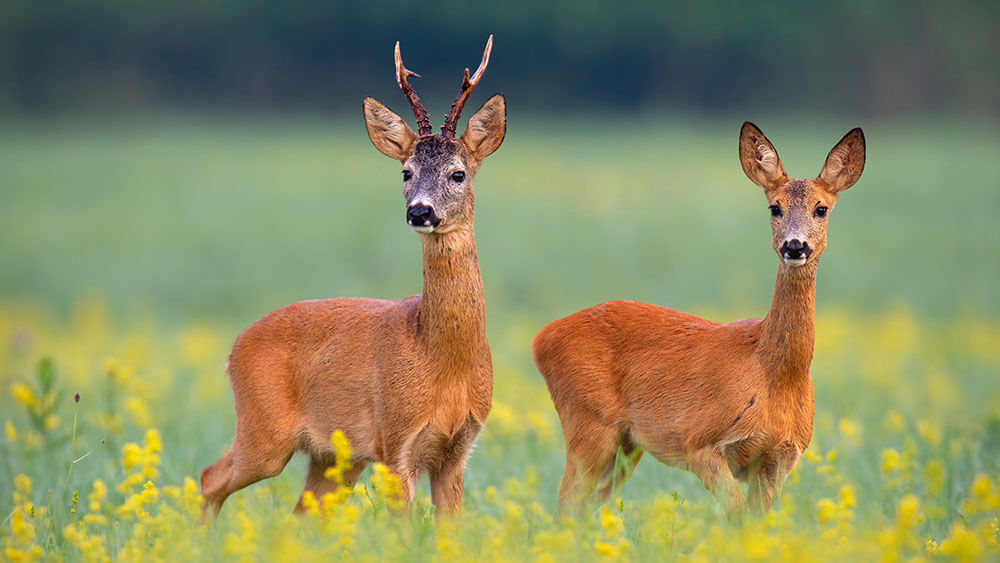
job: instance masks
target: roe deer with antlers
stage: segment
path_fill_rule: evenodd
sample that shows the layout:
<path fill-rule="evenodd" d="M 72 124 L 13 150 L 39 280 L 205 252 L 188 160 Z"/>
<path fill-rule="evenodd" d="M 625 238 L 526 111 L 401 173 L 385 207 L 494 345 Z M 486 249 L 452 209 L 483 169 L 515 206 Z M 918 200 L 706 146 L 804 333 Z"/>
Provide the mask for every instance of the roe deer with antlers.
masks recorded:
<path fill-rule="evenodd" d="M 456 139 L 456 128 L 463 105 L 485 71 L 492 48 L 492 35 L 487 43 L 480 66 L 471 78 L 466 68 L 460 92 L 446 118 L 440 134 L 433 134 L 427 112 L 407 80 L 417 75 L 403 67 L 398 42 L 395 49 L 396 79 L 417 117 L 418 133 L 414 133 L 404 120 L 373 98 L 364 98 L 363 107 L 369 138 L 380 152 L 401 162 L 407 222 L 420 236 L 423 258 L 423 293 L 400 301 L 353 298 L 304 301 L 276 310 L 246 329 L 236 340 L 228 364 L 237 417 L 235 440 L 222 457 L 201 473 L 207 520 L 216 515 L 229 494 L 258 481 L 279 474 L 295 451 L 305 452 L 310 458 L 305 488 L 318 498 L 338 485 L 324 478 L 324 470 L 335 462 L 330 435 L 339 428 L 352 444 L 351 466 L 343 481 L 351 486 L 369 463 L 379 460 L 401 479 L 405 501 L 411 500 L 415 481 L 423 472 L 429 473 L 433 501 L 439 514 L 460 511 L 465 467 L 470 450 L 491 408 L 492 366 L 485 330 L 484 300 L 473 230 L 474 200 L 473 178 L 484 159 L 500 146 L 506 131 L 506 109 L 504 97 L 495 94 L 472 116 L 464 133 Z"/>
<path fill-rule="evenodd" d="M 724 506 L 731 520 L 741 519 L 748 505 L 753 512 L 764 513 L 811 440 L 814 402 L 810 371 L 814 342 L 814 303 L 817 262 L 826 246 L 827 220 L 840 193 L 859 180 L 865 161 L 865 141 L 861 129 L 853 129 L 831 150 L 817 179 L 789 179 L 772 144 L 755 125 L 746 122 L 740 131 L 739 156 L 746 175 L 766 193 L 771 217 L 772 245 L 779 257 L 777 279 L 770 309 L 765 318 L 721 324 L 659 306 L 627 301 L 609 301 L 548 324 L 532 341 L 534 362 L 545 379 L 562 424 L 568 454 L 559 493 L 561 510 L 577 510 L 588 500 L 604 500 L 631 473 L 644 450 L 663 463 L 691 470 Z M 746 500 L 736 480 L 749 481 Z"/>

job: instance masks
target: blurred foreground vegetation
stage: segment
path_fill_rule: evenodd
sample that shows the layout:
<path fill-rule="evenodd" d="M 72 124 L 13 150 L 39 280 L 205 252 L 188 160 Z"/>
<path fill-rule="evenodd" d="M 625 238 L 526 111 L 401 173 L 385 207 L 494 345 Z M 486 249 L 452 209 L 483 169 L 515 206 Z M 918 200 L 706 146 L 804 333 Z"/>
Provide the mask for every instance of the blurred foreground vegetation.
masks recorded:
<path fill-rule="evenodd" d="M 371 148 L 360 121 L 284 120 L 244 122 L 180 118 L 128 123 L 10 123 L 0 129 L 0 307 L 0 549 L 7 559 L 42 557 L 74 560 L 323 558 L 584 560 L 612 557 L 647 560 L 947 558 L 989 561 L 1000 553 L 1000 323 L 1000 244 L 994 228 L 1000 193 L 989 163 L 1000 143 L 988 126 L 954 122 L 863 122 L 869 145 L 868 169 L 832 212 L 828 247 L 819 272 L 815 382 L 817 409 L 814 440 L 770 516 L 732 527 L 694 476 L 645 459 L 616 501 L 575 522 L 553 515 L 564 450 L 558 420 L 527 352 L 530 339 L 546 322 L 603 300 L 630 297 L 725 320 L 766 313 L 778 260 L 771 249 L 764 197 L 742 174 L 735 152 L 739 121 L 697 123 L 661 116 L 611 122 L 530 120 L 513 113 L 506 144 L 485 165 L 476 179 L 478 239 L 496 378 L 495 407 L 467 471 L 465 515 L 456 528 L 434 525 L 425 482 L 411 511 L 396 516 L 391 477 L 369 470 L 356 490 L 315 502 L 313 518 L 289 517 L 304 480 L 304 460 L 297 456 L 281 476 L 233 495 L 213 531 L 197 525 L 197 475 L 229 444 L 235 419 L 223 366 L 237 331 L 273 308 L 298 299 L 347 295 L 400 298 L 420 290 L 419 244 L 404 222 L 397 165 Z M 856 123 L 759 120 L 792 176 L 816 175 L 829 148 Z"/>

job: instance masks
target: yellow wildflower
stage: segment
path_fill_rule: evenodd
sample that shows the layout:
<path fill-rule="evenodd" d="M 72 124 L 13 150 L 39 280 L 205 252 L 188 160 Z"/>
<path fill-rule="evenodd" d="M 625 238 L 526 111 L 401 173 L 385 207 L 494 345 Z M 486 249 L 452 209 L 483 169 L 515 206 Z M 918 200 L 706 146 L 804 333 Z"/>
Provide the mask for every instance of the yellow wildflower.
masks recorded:
<path fill-rule="evenodd" d="M 992 489 L 989 477 L 984 474 L 977 474 L 973 480 L 972 484 L 970 486 L 970 497 L 980 500 L 984 500 L 989 497 Z"/>
<path fill-rule="evenodd" d="M 623 533 L 624 529 L 624 524 L 621 516 L 608 508 L 605 504 L 600 511 L 600 521 L 601 527 L 606 537 L 613 538 L 617 537 Z"/>
<path fill-rule="evenodd" d="M 940 543 L 940 554 L 949 555 L 960 561 L 975 561 L 979 559 L 983 551 L 983 547 L 977 537 L 965 527 L 965 525 L 959 521 L 954 521 L 951 527 L 950 535 Z"/>
<path fill-rule="evenodd" d="M 34 524 L 28 517 L 27 511 L 21 507 L 16 507 L 10 517 L 10 528 L 12 537 L 17 545 L 29 545 L 34 541 L 35 533 L 35 528 Z"/>
<path fill-rule="evenodd" d="M 906 530 L 911 530 L 916 527 L 920 519 L 920 504 L 919 500 L 916 496 L 911 494 L 903 497 L 900 502 L 897 509 L 897 522 L 901 529 Z"/>
<path fill-rule="evenodd" d="M 574 537 L 571 530 L 565 530 L 553 529 L 555 530 L 539 532 L 535 537 L 535 544 L 533 551 L 538 555 L 555 553 L 560 554 L 568 553 L 572 548 L 574 543 Z"/>
<path fill-rule="evenodd" d="M 79 545 L 86 537 L 86 533 L 83 531 L 75 524 L 65 526 L 63 534 L 66 540 L 73 545 Z"/>
<path fill-rule="evenodd" d="M 847 508 L 852 508 L 856 506 L 856 497 L 853 486 L 846 484 L 840 488 L 841 505 Z"/>
<path fill-rule="evenodd" d="M 628 542 L 625 540 L 620 540 L 613 543 L 601 541 L 595 542 L 594 547 L 598 554 L 604 557 L 611 558 L 617 558 L 623 555 L 624 552 L 628 546 Z"/>
<path fill-rule="evenodd" d="M 10 385 L 10 394 L 15 401 L 27 407 L 32 408 L 38 406 L 38 398 L 32 389 L 27 385 L 23 383 L 14 383 Z"/>
<path fill-rule="evenodd" d="M 26 496 L 31 494 L 32 490 L 32 481 L 30 477 L 24 474 L 19 474 L 14 478 L 15 490 L 20 493 Z"/>
<path fill-rule="evenodd" d="M 223 553 L 227 555 L 241 555 L 248 558 L 257 552 L 257 548 L 256 543 L 258 536 L 255 524 L 245 511 L 241 510 L 236 514 L 236 527 L 239 533 L 231 533 L 226 535 L 223 542 Z"/>
<path fill-rule="evenodd" d="M 842 418 L 839 422 L 838 428 L 841 434 L 850 441 L 856 443 L 860 442 L 862 430 L 861 427 L 855 420 L 848 418 Z"/>
<path fill-rule="evenodd" d="M 59 418 L 55 415 L 51 414 L 47 414 L 43 420 L 43 426 L 45 430 L 53 430 L 59 427 Z"/>
<path fill-rule="evenodd" d="M 903 415 L 897 409 L 890 409 L 885 416 L 883 423 L 883 427 L 889 432 L 896 433 L 903 431 L 906 425 Z"/>
<path fill-rule="evenodd" d="M 159 497 L 159 493 L 156 488 L 152 481 L 147 481 L 144 485 L 144 489 L 141 495 L 142 500 L 144 504 L 149 505 L 155 504 Z"/>
<path fill-rule="evenodd" d="M 920 436 L 932 446 L 937 447 L 941 441 L 941 431 L 939 426 L 933 424 L 929 421 L 925 420 L 920 420 L 917 424 L 917 430 Z"/>
<path fill-rule="evenodd" d="M 302 507 L 307 514 L 311 516 L 320 516 L 320 506 L 313 492 L 314 491 L 307 490 L 302 494 L 301 501 Z"/>
<path fill-rule="evenodd" d="M 12 422 L 8 420 L 5 424 L 5 433 L 7 438 L 9 442 L 13 443 L 17 441 L 17 431 L 15 427 Z"/>
<path fill-rule="evenodd" d="M 502 502 L 498 491 L 495 486 L 489 485 L 484 493 L 484 501 L 489 504 L 495 506 L 500 506 L 501 502 Z"/>
<path fill-rule="evenodd" d="M 555 437 L 555 433 L 550 417 L 540 412 L 531 412 L 526 415 L 526 420 L 528 425 L 535 433 L 540 443 L 547 444 L 553 441 Z"/>
<path fill-rule="evenodd" d="M 140 426 L 149 426 L 152 422 L 151 416 L 145 402 L 138 397 L 130 396 L 124 402 L 124 408 L 131 418 L 135 425 Z"/>
<path fill-rule="evenodd" d="M 335 453 L 335 465 L 326 469 L 324 473 L 324 477 L 334 481 L 339 484 L 343 482 L 343 475 L 351 466 L 350 459 L 352 452 L 349 441 L 344 433 L 340 430 L 337 430 L 331 435 L 330 442 L 334 449 Z"/>
<path fill-rule="evenodd" d="M 375 463 L 373 466 L 373 474 L 371 478 L 372 485 L 375 490 L 377 497 L 383 500 L 387 506 L 394 508 L 400 508 L 404 505 L 402 485 L 401 481 L 398 476 L 394 474 L 382 463 Z"/>
<path fill-rule="evenodd" d="M 118 379 L 123 379 L 119 376 L 125 371 L 120 361 L 112 357 L 106 357 L 102 363 L 102 371 L 103 371 L 113 378 Z"/>
<path fill-rule="evenodd" d="M 926 540 L 925 547 L 926 552 L 931 555 L 937 555 L 940 551 L 940 546 L 936 542 L 932 540 L 930 536 L 928 535 Z"/>
<path fill-rule="evenodd" d="M 823 498 L 816 502 L 817 520 L 820 524 L 824 524 L 835 519 L 837 508 L 836 504 L 830 498 Z"/>
<path fill-rule="evenodd" d="M 885 448 L 881 454 L 881 469 L 883 473 L 890 473 L 898 471 L 903 468 L 903 464 L 902 457 L 898 451 L 893 448 Z"/>
<path fill-rule="evenodd" d="M 142 448 L 137 443 L 128 442 L 122 448 L 122 464 L 125 470 L 130 470 L 136 466 L 141 465 L 144 459 Z"/>
<path fill-rule="evenodd" d="M 154 428 L 147 429 L 145 436 L 145 441 L 149 452 L 154 453 L 158 453 L 162 451 L 162 443 L 161 436 L 158 430 Z"/>
<path fill-rule="evenodd" d="M 329 516 L 335 511 L 336 507 L 343 503 L 350 495 L 353 490 L 348 487 L 342 487 L 337 488 L 335 492 L 325 493 L 319 500 L 319 501 L 323 514 Z"/>
<path fill-rule="evenodd" d="M 195 516 L 199 514 L 204 500 L 200 493 L 200 489 L 196 481 L 190 477 L 185 477 L 183 486 L 184 508 L 191 516 Z"/>

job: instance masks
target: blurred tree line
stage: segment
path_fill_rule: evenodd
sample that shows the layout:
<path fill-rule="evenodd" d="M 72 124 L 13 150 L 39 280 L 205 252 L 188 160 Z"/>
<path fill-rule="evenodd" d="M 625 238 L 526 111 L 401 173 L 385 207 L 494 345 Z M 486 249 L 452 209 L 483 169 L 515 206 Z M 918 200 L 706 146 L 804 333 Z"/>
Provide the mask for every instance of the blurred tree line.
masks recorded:
<path fill-rule="evenodd" d="M 750 2 L 738 0 L 663 1 L 513 0 L 499 2 L 372 0 L 349 2 L 334 0 L 177 0 L 169 2 L 137 2 L 126 0 L 6 0 L 0 4 L 0 109 L 7 112 L 203 106 L 241 110 L 300 109 L 337 111 L 357 107 L 361 95 L 390 96 L 393 88 L 392 47 L 400 39 L 406 64 L 426 77 L 414 84 L 439 117 L 457 89 L 462 67 L 476 67 L 488 33 L 496 34 L 495 56 L 483 88 L 513 95 L 524 108 L 638 107 L 719 110 L 757 107 L 831 112 L 894 113 L 952 111 L 995 116 L 1000 98 L 1000 75 L 996 61 L 1000 48 L 1000 1 L 879 0 Z"/>

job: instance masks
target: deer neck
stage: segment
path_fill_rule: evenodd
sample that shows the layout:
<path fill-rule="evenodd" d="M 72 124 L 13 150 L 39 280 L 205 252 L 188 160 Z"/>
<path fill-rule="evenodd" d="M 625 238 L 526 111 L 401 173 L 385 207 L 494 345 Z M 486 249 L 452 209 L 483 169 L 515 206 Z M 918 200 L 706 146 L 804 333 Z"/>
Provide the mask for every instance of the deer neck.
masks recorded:
<path fill-rule="evenodd" d="M 758 351 L 762 364 L 773 385 L 784 386 L 808 381 L 815 339 L 815 297 L 816 263 L 812 262 L 798 267 L 791 267 L 779 261 L 777 278 L 769 312 L 761 324 L 761 334 Z"/>
<path fill-rule="evenodd" d="M 427 348 L 432 362 L 449 367 L 446 371 L 454 373 L 478 366 L 488 349 L 485 332 L 485 312 L 483 292 L 472 225 L 442 234 L 421 235 L 423 258 L 423 292 L 419 307 L 418 337 Z"/>

